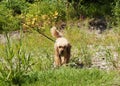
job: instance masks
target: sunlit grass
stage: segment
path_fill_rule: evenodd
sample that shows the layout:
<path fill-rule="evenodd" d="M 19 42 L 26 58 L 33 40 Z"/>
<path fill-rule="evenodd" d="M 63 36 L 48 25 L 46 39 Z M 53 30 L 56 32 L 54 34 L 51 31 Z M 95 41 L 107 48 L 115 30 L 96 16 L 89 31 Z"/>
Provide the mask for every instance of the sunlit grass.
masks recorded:
<path fill-rule="evenodd" d="M 27 84 L 27 86 L 111 86 L 115 84 L 114 81 L 115 79 L 116 81 L 115 77 L 117 76 L 115 72 L 107 72 L 96 69 L 77 69 L 66 67 L 62 68 L 64 67 L 57 69 L 56 69 L 45 71 L 43 71 L 39 72 L 39 80 L 36 82 L 32 84 Z M 117 82 L 116 84 L 118 84 Z M 24 85 L 26 86 L 26 84 Z"/>

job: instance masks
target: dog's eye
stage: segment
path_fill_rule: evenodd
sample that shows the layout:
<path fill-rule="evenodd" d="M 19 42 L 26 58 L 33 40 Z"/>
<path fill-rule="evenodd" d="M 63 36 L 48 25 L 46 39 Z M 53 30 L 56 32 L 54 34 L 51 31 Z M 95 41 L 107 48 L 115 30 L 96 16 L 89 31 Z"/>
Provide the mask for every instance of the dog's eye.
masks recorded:
<path fill-rule="evenodd" d="M 67 46 L 62 47 L 65 49 L 66 47 Z"/>
<path fill-rule="evenodd" d="M 65 49 L 67 47 L 65 46 L 59 46 L 59 48 L 61 48 Z"/>
<path fill-rule="evenodd" d="M 62 46 L 59 46 L 59 48 L 62 48 Z"/>

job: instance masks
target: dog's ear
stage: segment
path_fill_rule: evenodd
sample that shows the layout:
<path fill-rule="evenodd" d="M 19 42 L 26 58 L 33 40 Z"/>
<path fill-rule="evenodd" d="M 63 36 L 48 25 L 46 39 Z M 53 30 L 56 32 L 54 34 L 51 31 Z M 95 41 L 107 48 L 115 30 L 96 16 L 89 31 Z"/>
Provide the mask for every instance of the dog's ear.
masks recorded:
<path fill-rule="evenodd" d="M 59 56 L 59 52 L 58 47 L 57 45 L 55 48 L 55 55 Z"/>
<path fill-rule="evenodd" d="M 71 55 L 71 45 L 69 43 L 67 46 L 67 52 L 66 63 L 68 63 Z"/>
<path fill-rule="evenodd" d="M 71 47 L 73 47 L 69 44 L 68 43 L 67 49 L 67 53 L 70 54 L 71 50 Z"/>

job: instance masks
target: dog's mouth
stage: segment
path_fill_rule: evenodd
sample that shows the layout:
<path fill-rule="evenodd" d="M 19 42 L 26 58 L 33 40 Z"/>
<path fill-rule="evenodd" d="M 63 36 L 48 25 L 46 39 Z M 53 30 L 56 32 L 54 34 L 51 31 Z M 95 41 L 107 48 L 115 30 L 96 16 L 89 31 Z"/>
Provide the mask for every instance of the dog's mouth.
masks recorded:
<path fill-rule="evenodd" d="M 64 55 L 63 54 L 59 54 L 59 57 L 63 57 Z"/>
<path fill-rule="evenodd" d="M 64 56 L 64 51 L 61 51 L 59 55 L 60 56 Z"/>

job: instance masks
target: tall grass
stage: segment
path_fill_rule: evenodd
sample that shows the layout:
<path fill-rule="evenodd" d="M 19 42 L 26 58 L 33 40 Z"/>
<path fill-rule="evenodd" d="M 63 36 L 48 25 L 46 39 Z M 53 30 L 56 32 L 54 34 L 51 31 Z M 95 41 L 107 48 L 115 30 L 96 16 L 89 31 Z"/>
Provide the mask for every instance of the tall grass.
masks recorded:
<path fill-rule="evenodd" d="M 0 60 L 0 79 L 1 85 L 5 84 L 6 85 L 12 85 L 16 84 L 20 86 L 22 85 L 23 82 L 24 84 L 26 76 L 28 76 L 30 71 L 32 70 L 32 66 L 34 65 L 34 62 L 30 61 L 32 60 L 31 54 L 30 53 L 26 53 L 22 44 L 22 39 L 20 39 L 19 43 L 15 45 L 15 47 L 12 46 L 10 39 L 8 35 L 9 34 L 6 34 L 6 38 L 7 42 L 5 46 L 4 54 L 5 54 Z"/>
<path fill-rule="evenodd" d="M 77 69 L 66 67 L 61 67 L 63 68 L 53 70 L 43 71 L 39 72 L 39 81 L 35 82 L 37 83 L 31 84 L 26 84 L 23 86 L 111 86 L 115 84 L 114 81 L 116 76 L 114 75 L 117 73 L 112 72 L 108 72 L 102 71 L 95 69 L 87 70 L 89 69 Z M 116 84 L 118 84 L 117 82 Z"/>

